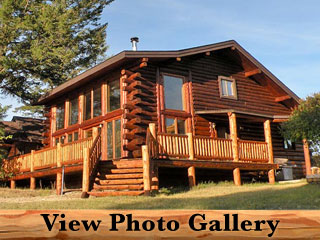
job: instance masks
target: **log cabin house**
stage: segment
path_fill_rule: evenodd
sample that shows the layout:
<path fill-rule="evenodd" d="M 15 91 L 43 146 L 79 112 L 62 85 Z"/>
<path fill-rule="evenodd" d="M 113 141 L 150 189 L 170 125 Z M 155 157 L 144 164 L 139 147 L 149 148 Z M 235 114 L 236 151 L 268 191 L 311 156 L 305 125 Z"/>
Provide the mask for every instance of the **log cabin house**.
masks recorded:
<path fill-rule="evenodd" d="M 38 101 L 38 105 L 45 105 L 48 130 L 45 134 L 45 148 L 18 157 L 13 161 L 5 161 L 4 167 L 15 174 L 7 179 L 13 189 L 17 181 L 27 179 L 32 189 L 36 187 L 38 179 L 51 178 L 56 181 L 57 195 L 63 192 L 62 177 L 65 183 L 72 179 L 82 181 L 83 196 L 134 195 L 147 194 L 153 190 L 157 190 L 162 179 L 159 169 L 166 169 L 174 173 L 179 170 L 185 171 L 186 181 L 191 187 L 197 183 L 197 171 L 211 169 L 232 175 L 236 185 L 241 185 L 241 175 L 249 172 L 268 176 L 270 183 L 275 182 L 275 170 L 278 169 L 277 159 L 286 159 L 288 165 L 292 165 L 294 178 L 300 178 L 310 171 L 310 156 L 307 142 L 295 143 L 282 138 L 279 129 L 280 123 L 287 120 L 293 108 L 298 104 L 299 98 L 277 78 L 234 40 L 176 51 L 124 51 L 114 56 L 54 89 Z"/>

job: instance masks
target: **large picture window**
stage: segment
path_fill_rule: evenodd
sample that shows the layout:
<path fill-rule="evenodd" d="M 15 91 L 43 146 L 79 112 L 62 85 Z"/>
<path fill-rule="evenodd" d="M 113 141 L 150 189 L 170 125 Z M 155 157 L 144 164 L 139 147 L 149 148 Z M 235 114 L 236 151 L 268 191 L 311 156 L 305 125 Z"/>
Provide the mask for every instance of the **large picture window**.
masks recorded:
<path fill-rule="evenodd" d="M 183 78 L 167 75 L 163 75 L 164 92 L 165 98 L 165 108 L 168 109 L 180 110 L 183 111 L 184 109 L 184 104 L 183 83 Z"/>
<path fill-rule="evenodd" d="M 100 116 L 102 111 L 101 110 L 101 105 L 102 107 L 101 100 L 101 88 L 97 88 L 93 90 L 93 117 L 95 117 Z"/>
<path fill-rule="evenodd" d="M 107 86 L 107 112 L 110 112 L 116 110 L 120 108 L 120 82 L 118 81 L 111 81 Z"/>
<path fill-rule="evenodd" d="M 73 125 L 77 123 L 78 123 L 78 113 L 79 115 L 78 106 L 78 98 L 74 98 L 76 99 L 72 99 L 69 103 L 69 125 Z"/>
<path fill-rule="evenodd" d="M 82 120 L 87 120 L 91 118 L 91 91 L 84 93 L 84 119 Z"/>
<path fill-rule="evenodd" d="M 65 107 L 64 103 L 62 104 L 61 104 L 57 106 L 56 115 L 56 130 L 63 129 L 64 127 L 65 111 Z"/>
<path fill-rule="evenodd" d="M 184 119 L 174 118 L 168 118 L 170 117 L 166 118 L 166 132 L 172 134 L 186 134 L 186 121 Z"/>

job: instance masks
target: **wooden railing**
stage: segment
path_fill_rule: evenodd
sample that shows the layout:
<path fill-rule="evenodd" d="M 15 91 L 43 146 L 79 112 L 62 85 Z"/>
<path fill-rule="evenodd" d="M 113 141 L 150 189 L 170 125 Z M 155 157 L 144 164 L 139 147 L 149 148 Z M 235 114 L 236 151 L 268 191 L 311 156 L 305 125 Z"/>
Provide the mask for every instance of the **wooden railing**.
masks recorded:
<path fill-rule="evenodd" d="M 192 136 L 192 134 L 185 135 L 177 134 L 159 133 L 154 137 L 148 130 L 147 135 L 146 144 L 148 148 L 148 154 L 151 159 L 164 158 L 177 158 L 195 160 L 210 160 L 233 161 L 233 155 L 232 139 L 222 139 L 203 136 Z M 266 142 L 238 140 L 239 161 L 246 162 L 269 162 L 268 150 L 268 146 Z"/>
<path fill-rule="evenodd" d="M 242 161 L 246 161 L 263 162 L 267 162 L 269 161 L 268 150 L 268 146 L 266 142 L 251 141 L 245 140 L 239 140 L 239 160 Z"/>
<path fill-rule="evenodd" d="M 159 133 L 157 138 L 158 142 L 159 150 L 159 156 L 162 157 L 172 157 L 189 158 L 188 137 L 185 135 L 172 134 L 164 133 Z"/>
<path fill-rule="evenodd" d="M 195 158 L 200 159 L 210 159 L 227 160 L 231 160 L 233 159 L 232 146 L 232 140 L 228 139 L 215 139 L 210 137 L 202 136 L 196 136 L 193 138 Z"/>
<path fill-rule="evenodd" d="M 83 161 L 83 165 L 82 186 L 82 193 L 81 197 L 84 198 L 88 197 L 88 192 L 90 191 L 90 187 L 91 179 L 94 175 L 93 175 L 95 171 L 97 165 L 100 159 L 102 152 L 102 141 L 101 134 L 102 133 L 98 132 L 98 128 L 93 128 L 93 136 L 94 140 L 91 146 L 91 147 L 84 148 Z"/>
<path fill-rule="evenodd" d="M 83 149 L 91 147 L 93 142 L 93 137 L 89 137 L 91 138 L 82 139 L 71 143 L 69 143 L 62 145 L 61 153 L 62 155 L 62 162 L 63 164 L 70 163 L 82 162 L 83 158 Z"/>
<path fill-rule="evenodd" d="M 58 159 L 61 159 L 61 164 L 64 165 L 74 163 L 82 162 L 83 158 L 83 149 L 92 147 L 93 139 L 92 137 L 90 138 L 82 139 L 75 142 L 65 144 L 49 148 L 45 148 L 41 150 L 36 151 L 32 151 L 32 153 L 21 155 L 12 159 L 3 161 L 3 168 L 6 173 L 14 174 L 33 171 L 34 170 L 56 167 L 58 163 Z M 58 152 L 61 154 L 58 157 Z M 60 148 L 60 151 L 57 150 Z"/>

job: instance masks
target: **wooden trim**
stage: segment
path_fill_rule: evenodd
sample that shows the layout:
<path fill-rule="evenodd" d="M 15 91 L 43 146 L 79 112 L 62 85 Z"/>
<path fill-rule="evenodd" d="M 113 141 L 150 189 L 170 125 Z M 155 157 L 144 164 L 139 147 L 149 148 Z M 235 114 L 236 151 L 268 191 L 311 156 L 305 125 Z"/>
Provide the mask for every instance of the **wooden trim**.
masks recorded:
<path fill-rule="evenodd" d="M 63 129 L 59 130 L 52 134 L 53 137 L 55 137 L 68 133 L 75 131 L 75 130 L 88 128 L 103 122 L 104 121 L 106 121 L 111 120 L 111 119 L 120 117 L 123 113 L 123 111 L 122 109 L 118 109 L 108 113 L 104 116 L 99 116 L 92 119 L 87 120 L 80 124 L 73 125 L 70 127 L 66 129 Z"/>
<path fill-rule="evenodd" d="M 236 81 L 234 78 L 230 77 L 222 76 L 218 76 L 218 81 L 220 96 L 220 98 L 224 98 L 237 100 L 238 98 L 237 92 Z M 231 81 L 232 83 L 232 90 L 234 94 L 235 95 L 226 96 L 222 95 L 222 90 L 221 83 L 222 85 L 222 80 Z"/>
<path fill-rule="evenodd" d="M 248 77 L 253 76 L 257 74 L 260 74 L 261 72 L 261 70 L 259 69 L 253 69 L 255 70 L 248 71 L 244 73 L 245 77 Z"/>

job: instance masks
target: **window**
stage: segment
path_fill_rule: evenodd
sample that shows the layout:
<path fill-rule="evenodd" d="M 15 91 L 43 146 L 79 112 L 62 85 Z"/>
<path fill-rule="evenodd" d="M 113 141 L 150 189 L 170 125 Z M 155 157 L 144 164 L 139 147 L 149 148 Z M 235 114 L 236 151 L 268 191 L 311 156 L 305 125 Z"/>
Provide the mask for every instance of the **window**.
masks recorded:
<path fill-rule="evenodd" d="M 219 76 L 218 80 L 219 82 L 220 93 L 220 97 L 232 98 L 237 99 L 236 84 L 235 79 Z"/>
<path fill-rule="evenodd" d="M 57 145 L 59 143 L 64 144 L 65 142 L 65 136 L 62 136 L 55 138 L 55 145 Z"/>
<path fill-rule="evenodd" d="M 118 81 L 111 81 L 107 86 L 107 112 L 110 112 L 116 110 L 120 108 L 120 82 Z"/>
<path fill-rule="evenodd" d="M 107 123 L 107 159 L 116 159 L 121 157 L 121 121 L 119 118 L 118 120 L 114 120 L 110 122 Z"/>
<path fill-rule="evenodd" d="M 76 99 L 72 99 L 69 104 L 70 104 L 69 109 L 69 125 L 73 125 L 77 123 L 78 123 L 78 113 L 79 115 L 78 106 L 78 98 L 74 98 Z"/>
<path fill-rule="evenodd" d="M 56 115 L 56 130 L 58 130 L 64 128 L 64 124 L 65 112 L 65 107 L 64 103 L 62 104 L 61 104 L 57 106 Z"/>
<path fill-rule="evenodd" d="M 87 120 L 101 115 L 102 111 L 102 104 L 101 87 L 97 88 L 95 88 L 89 91 L 84 94 L 84 115 L 83 120 Z"/>
<path fill-rule="evenodd" d="M 283 143 L 284 149 L 290 150 L 294 150 L 296 149 L 295 142 L 291 141 L 293 140 L 288 139 L 284 139 Z"/>
<path fill-rule="evenodd" d="M 87 120 L 91 118 L 91 91 L 90 91 L 84 94 L 84 120 Z"/>
<path fill-rule="evenodd" d="M 69 134 L 68 135 L 68 143 L 75 141 L 79 140 L 78 139 L 78 132 L 74 132 Z"/>
<path fill-rule="evenodd" d="M 86 130 L 85 133 L 85 138 L 89 138 L 93 136 L 93 134 L 92 129 L 88 129 L 90 130 Z"/>
<path fill-rule="evenodd" d="M 186 121 L 184 119 L 172 118 L 166 118 L 166 133 L 175 134 L 185 134 L 186 132 Z"/>
<path fill-rule="evenodd" d="M 98 89 L 94 89 L 93 94 L 93 117 L 95 117 L 100 116 L 102 111 L 101 110 L 101 105 L 102 107 L 101 100 L 101 88 L 96 88 Z"/>
<path fill-rule="evenodd" d="M 182 111 L 184 110 L 184 106 L 183 101 L 184 103 L 183 84 L 183 78 L 176 77 L 167 75 L 163 75 L 164 92 L 165 98 L 165 108 L 168 109 L 180 110 Z"/>

